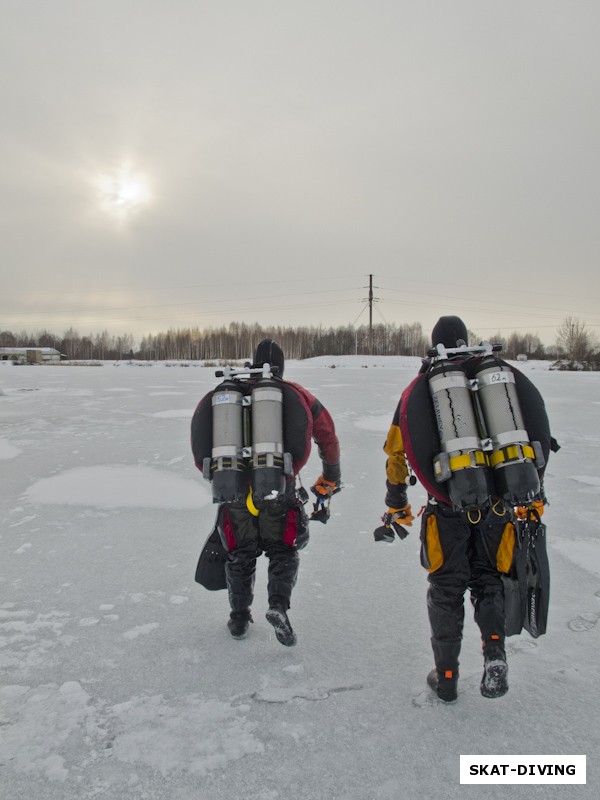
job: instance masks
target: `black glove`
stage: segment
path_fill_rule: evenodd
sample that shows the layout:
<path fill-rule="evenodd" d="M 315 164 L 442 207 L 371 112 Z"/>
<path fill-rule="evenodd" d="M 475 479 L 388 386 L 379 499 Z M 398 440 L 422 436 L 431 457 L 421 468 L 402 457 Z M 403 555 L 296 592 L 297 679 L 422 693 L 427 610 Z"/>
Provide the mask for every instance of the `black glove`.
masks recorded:
<path fill-rule="evenodd" d="M 407 538 L 409 532 L 399 523 L 403 521 L 405 525 L 411 526 L 414 519 L 412 514 L 410 505 L 408 504 L 400 509 L 389 509 L 382 517 L 383 525 L 377 528 L 374 532 L 374 537 L 375 541 L 385 541 L 389 543 L 393 542 L 396 535 L 401 539 Z"/>

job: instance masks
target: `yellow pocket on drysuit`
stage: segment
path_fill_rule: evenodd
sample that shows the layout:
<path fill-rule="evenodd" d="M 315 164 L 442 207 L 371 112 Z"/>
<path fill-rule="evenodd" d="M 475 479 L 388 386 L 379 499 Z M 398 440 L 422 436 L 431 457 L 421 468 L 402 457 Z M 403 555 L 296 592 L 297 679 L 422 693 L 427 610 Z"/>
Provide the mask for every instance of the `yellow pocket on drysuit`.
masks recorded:
<path fill-rule="evenodd" d="M 434 514 L 429 514 L 426 518 L 421 534 L 421 564 L 431 573 L 439 569 L 443 564 L 444 560 L 438 531 L 437 520 Z"/>
<path fill-rule="evenodd" d="M 515 529 L 512 522 L 508 522 L 505 527 L 501 538 L 496 557 L 496 566 L 499 572 L 508 574 L 510 572 L 514 557 L 515 541 Z"/>

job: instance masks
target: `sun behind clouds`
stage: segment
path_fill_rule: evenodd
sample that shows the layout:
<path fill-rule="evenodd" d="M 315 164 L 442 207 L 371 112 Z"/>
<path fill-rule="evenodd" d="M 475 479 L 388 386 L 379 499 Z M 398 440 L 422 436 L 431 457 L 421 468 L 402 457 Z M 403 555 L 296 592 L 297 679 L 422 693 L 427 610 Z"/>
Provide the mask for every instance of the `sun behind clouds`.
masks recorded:
<path fill-rule="evenodd" d="M 134 170 L 130 167 L 125 166 L 115 170 L 100 173 L 95 180 L 96 189 L 102 210 L 116 219 L 123 220 L 140 211 L 151 202 L 151 196 L 148 178 L 143 174 Z"/>

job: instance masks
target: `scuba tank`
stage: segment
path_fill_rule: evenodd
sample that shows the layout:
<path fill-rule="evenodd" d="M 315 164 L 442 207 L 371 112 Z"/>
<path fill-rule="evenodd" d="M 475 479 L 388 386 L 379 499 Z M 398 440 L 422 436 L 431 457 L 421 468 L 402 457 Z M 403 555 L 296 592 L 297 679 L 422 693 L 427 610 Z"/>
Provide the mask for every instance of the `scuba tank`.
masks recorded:
<path fill-rule="evenodd" d="M 465 509 L 480 507 L 488 503 L 491 492 L 486 455 L 483 451 L 480 432 L 473 404 L 470 383 L 462 366 L 447 359 L 444 352 L 440 361 L 434 364 L 428 374 L 429 390 L 432 398 L 437 427 L 443 451 L 434 458 L 434 475 L 437 482 L 447 481 L 447 492 L 455 507 Z"/>
<path fill-rule="evenodd" d="M 543 494 L 541 484 L 548 453 L 554 446 L 543 401 L 538 391 L 526 376 L 494 355 L 502 349 L 501 345 L 483 342 L 477 346 L 462 344 L 450 349 L 441 344 L 428 351 L 421 372 L 403 392 L 400 404 L 399 423 L 406 457 L 428 494 L 445 505 L 460 510 L 481 509 L 500 500 L 506 505 L 525 506 Z"/>
<path fill-rule="evenodd" d="M 276 500 L 284 495 L 286 484 L 286 475 L 291 474 L 291 457 L 284 453 L 283 430 L 283 394 L 280 384 L 270 377 L 264 377 L 256 383 L 251 392 L 252 408 L 252 488 L 253 502 Z"/>
<path fill-rule="evenodd" d="M 247 490 L 246 472 L 247 466 L 244 460 L 244 424 L 243 413 L 245 397 L 240 384 L 232 380 L 225 380 L 214 390 L 211 401 L 212 405 L 212 419 L 213 439 L 210 459 L 205 459 L 204 473 L 212 482 L 213 502 L 219 503 L 244 501 Z"/>
<path fill-rule="evenodd" d="M 489 461 L 495 486 L 495 494 L 512 505 L 527 505 L 540 493 L 540 482 L 537 469 L 545 464 L 540 442 L 530 442 L 525 426 L 516 387 L 514 374 L 508 365 L 501 362 L 491 355 L 482 359 L 473 372 L 474 386 L 481 410 L 486 433 L 489 438 Z"/>
<path fill-rule="evenodd" d="M 291 454 L 284 453 L 283 420 L 283 394 L 280 382 L 273 380 L 270 365 L 266 364 L 261 368 L 248 368 L 237 371 L 227 368 L 216 373 L 217 377 L 225 376 L 225 380 L 214 390 L 211 400 L 212 412 L 212 442 L 211 457 L 204 458 L 203 473 L 212 483 L 213 503 L 245 503 L 251 486 L 253 502 L 273 501 L 283 497 L 286 487 L 286 477 L 293 474 Z"/>

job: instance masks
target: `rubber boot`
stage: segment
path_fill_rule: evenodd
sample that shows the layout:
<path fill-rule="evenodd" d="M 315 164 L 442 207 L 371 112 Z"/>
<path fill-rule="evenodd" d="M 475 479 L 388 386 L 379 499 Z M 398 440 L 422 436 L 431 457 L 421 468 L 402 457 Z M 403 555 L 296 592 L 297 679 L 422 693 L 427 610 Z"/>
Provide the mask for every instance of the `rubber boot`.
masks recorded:
<path fill-rule="evenodd" d="M 429 674 L 427 679 L 428 683 L 434 690 L 440 699 L 446 702 L 454 702 L 457 698 L 457 684 L 459 673 L 459 656 L 462 643 L 461 639 L 446 641 L 432 637 L 431 642 L 436 668 Z"/>
<path fill-rule="evenodd" d="M 484 665 L 484 670 L 480 687 L 481 694 L 487 698 L 494 698 L 504 696 L 508 691 L 508 668 L 505 650 L 503 641 L 499 635 L 495 635 L 483 643 Z"/>
<path fill-rule="evenodd" d="M 253 622 L 249 609 L 242 611 L 232 611 L 227 625 L 233 638 L 238 639 L 243 639 L 248 631 L 249 623 Z"/>
<path fill-rule="evenodd" d="M 441 674 L 436 667 L 427 675 L 427 682 L 436 694 L 440 700 L 446 703 L 452 703 L 457 701 L 457 688 L 458 672 L 447 671 Z"/>
<path fill-rule="evenodd" d="M 287 615 L 287 604 L 282 598 L 274 597 L 269 598 L 269 608 L 266 614 L 266 620 L 273 626 L 277 640 L 285 646 L 292 646 L 296 644 L 297 638 Z"/>

